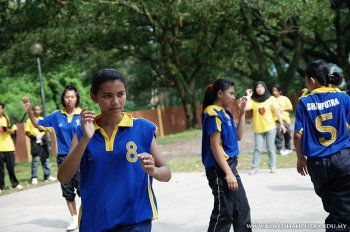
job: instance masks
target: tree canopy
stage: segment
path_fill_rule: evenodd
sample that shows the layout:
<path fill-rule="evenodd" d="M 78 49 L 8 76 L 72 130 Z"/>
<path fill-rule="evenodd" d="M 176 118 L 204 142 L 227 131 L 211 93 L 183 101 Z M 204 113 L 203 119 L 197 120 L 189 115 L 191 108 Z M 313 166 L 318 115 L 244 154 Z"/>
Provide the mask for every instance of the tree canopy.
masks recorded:
<path fill-rule="evenodd" d="M 345 0 L 300 0 L 271 1 L 257 0 L 252 1 L 240 0 L 219 1 L 179 0 L 151 1 L 147 0 L 76 0 L 27 0 L 23 1 L 7 0 L 0 0 L 0 101 L 7 103 L 7 111 L 18 118 L 24 113 L 19 102 L 22 95 L 29 95 L 35 102 L 40 103 L 40 90 L 35 57 L 30 52 L 29 47 L 36 42 L 40 42 L 45 48 L 41 58 L 48 112 L 60 108 L 59 94 L 66 84 L 72 83 L 77 86 L 82 97 L 82 104 L 92 109 L 97 110 L 89 98 L 89 85 L 92 74 L 101 68 L 110 67 L 116 68 L 126 75 L 129 82 L 126 111 L 151 107 L 154 95 L 163 95 L 172 104 L 181 104 L 185 111 L 188 127 L 196 127 L 195 107 L 201 100 L 208 84 L 220 77 L 231 78 L 236 84 L 236 90 L 238 97 L 257 80 L 264 80 L 269 84 L 280 83 L 287 94 L 298 92 L 303 86 L 303 69 L 305 64 L 316 59 L 322 59 L 341 68 L 345 80 L 350 82 L 350 37 L 350 2 Z"/>

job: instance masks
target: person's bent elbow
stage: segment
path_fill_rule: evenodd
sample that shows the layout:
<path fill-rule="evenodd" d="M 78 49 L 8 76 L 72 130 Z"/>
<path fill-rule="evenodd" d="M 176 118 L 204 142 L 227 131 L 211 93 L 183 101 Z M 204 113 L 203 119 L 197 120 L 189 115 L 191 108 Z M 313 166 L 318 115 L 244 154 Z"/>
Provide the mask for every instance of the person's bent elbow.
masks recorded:
<path fill-rule="evenodd" d="M 68 175 L 70 174 L 64 171 L 62 166 L 60 166 L 58 170 L 57 179 L 58 179 L 60 183 L 64 184 L 71 180 L 71 178 L 74 176 L 72 175 Z"/>

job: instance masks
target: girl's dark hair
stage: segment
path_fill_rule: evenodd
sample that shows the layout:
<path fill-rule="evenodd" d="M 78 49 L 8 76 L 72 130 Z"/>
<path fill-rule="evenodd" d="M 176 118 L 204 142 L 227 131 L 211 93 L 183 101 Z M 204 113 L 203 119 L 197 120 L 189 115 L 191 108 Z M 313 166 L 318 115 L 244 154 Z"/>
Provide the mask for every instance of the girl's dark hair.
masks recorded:
<path fill-rule="evenodd" d="M 113 81 L 118 80 L 122 82 L 126 88 L 127 83 L 125 77 L 121 73 L 114 69 L 110 69 L 108 68 L 106 69 L 102 69 L 96 72 L 93 77 L 91 83 L 91 90 L 90 90 L 92 94 L 96 95 L 98 91 L 101 84 L 109 81 Z"/>
<path fill-rule="evenodd" d="M 281 95 L 283 95 L 283 92 L 281 87 L 280 84 L 276 84 L 272 85 L 271 91 L 272 93 L 272 89 L 275 88 L 278 90 Z"/>
<path fill-rule="evenodd" d="M 5 108 L 5 104 L 2 102 L 0 102 L 0 106 L 4 109 Z"/>
<path fill-rule="evenodd" d="M 203 101 L 202 117 L 202 121 L 203 121 L 204 115 L 204 111 L 206 107 L 213 104 L 217 97 L 218 92 L 221 90 L 221 91 L 225 91 L 226 90 L 232 86 L 234 87 L 234 82 L 231 81 L 226 79 L 217 79 L 214 83 L 209 85 L 206 90 Z"/>
<path fill-rule="evenodd" d="M 329 85 L 330 84 L 334 86 L 339 86 L 337 85 L 341 84 L 342 78 L 337 72 L 330 73 L 326 63 L 322 60 L 318 60 L 311 63 L 307 64 L 305 72 L 305 76 L 308 78 L 316 78 L 320 85 L 325 86 Z"/>
<path fill-rule="evenodd" d="M 77 101 L 75 107 L 77 107 L 79 105 L 80 101 L 80 97 L 78 92 L 76 88 L 72 85 L 67 85 L 63 91 L 61 95 L 61 105 L 62 103 L 63 107 L 66 107 L 64 100 L 64 95 L 65 97 L 66 92 L 71 91 L 75 91 L 77 99 Z"/>

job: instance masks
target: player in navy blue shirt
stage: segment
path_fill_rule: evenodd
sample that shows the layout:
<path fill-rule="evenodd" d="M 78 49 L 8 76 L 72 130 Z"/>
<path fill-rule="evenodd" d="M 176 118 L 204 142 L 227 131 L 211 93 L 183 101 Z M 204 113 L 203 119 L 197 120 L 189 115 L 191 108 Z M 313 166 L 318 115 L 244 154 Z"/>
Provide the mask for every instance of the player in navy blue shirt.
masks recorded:
<path fill-rule="evenodd" d="M 235 124 L 231 112 L 226 108 L 232 106 L 234 99 L 234 83 L 225 79 L 217 79 L 214 83 L 209 85 L 206 91 L 203 102 L 202 123 L 202 161 L 206 170 L 206 174 L 210 188 L 214 197 L 214 207 L 210 219 L 208 231 L 229 232 L 232 225 L 235 231 L 251 231 L 250 226 L 250 208 L 242 182 L 237 170 L 237 157 L 239 153 L 238 142 L 243 136 L 245 121 L 245 109 L 247 98 L 241 98 L 240 113 L 238 125 Z"/>
<path fill-rule="evenodd" d="M 23 97 L 22 103 L 34 127 L 52 132 L 55 136 L 57 147 L 57 163 L 59 167 L 66 157 L 69 151 L 73 137 L 76 133 L 77 127 L 81 123 L 81 118 L 80 114 L 81 110 L 78 106 L 80 101 L 79 93 L 75 87 L 71 85 L 66 86 L 61 95 L 61 103 L 63 108 L 54 112 L 39 120 L 34 116 L 31 110 L 31 105 L 28 97 Z M 68 182 L 61 184 L 62 194 L 65 199 L 72 218 L 70 223 L 67 228 L 68 231 L 75 230 L 78 226 L 78 220 L 75 199 L 76 193 L 80 196 L 80 173 L 78 169 L 76 172 Z"/>
<path fill-rule="evenodd" d="M 300 98 L 296 113 L 294 143 L 298 159 L 297 164 L 297 172 L 304 176 L 309 174 L 313 183 L 315 191 L 322 200 L 324 209 L 330 214 L 324 222 L 329 225 L 326 231 L 350 231 L 350 146 L 348 126 L 350 123 L 350 97 L 335 87 L 327 87 L 330 86 L 338 86 L 341 82 L 341 76 L 337 73 L 330 73 L 325 63 L 321 61 L 316 61 L 307 65 L 305 73 L 305 83 L 311 93 Z M 341 229 L 342 225 L 347 225 L 347 228 Z M 332 229 L 338 226 L 337 230 Z"/>
<path fill-rule="evenodd" d="M 80 167 L 81 175 L 82 208 L 80 230 L 82 232 L 116 231 L 120 232 L 129 231 L 136 231 L 151 232 L 151 220 L 158 218 L 156 199 L 152 187 L 153 178 L 162 181 L 169 181 L 171 177 L 171 172 L 158 150 L 155 137 L 156 127 L 153 123 L 141 118 L 134 118 L 130 115 L 122 111 L 126 101 L 126 81 L 123 75 L 114 69 L 102 69 L 93 76 L 90 95 L 93 101 L 99 105 L 102 114 L 95 117 L 94 113 L 83 108 L 82 114 L 82 126 L 78 128 L 77 135 L 73 138 L 72 148 L 67 158 L 60 167 L 58 173 L 58 179 L 63 183 L 70 179 L 76 170 Z"/>

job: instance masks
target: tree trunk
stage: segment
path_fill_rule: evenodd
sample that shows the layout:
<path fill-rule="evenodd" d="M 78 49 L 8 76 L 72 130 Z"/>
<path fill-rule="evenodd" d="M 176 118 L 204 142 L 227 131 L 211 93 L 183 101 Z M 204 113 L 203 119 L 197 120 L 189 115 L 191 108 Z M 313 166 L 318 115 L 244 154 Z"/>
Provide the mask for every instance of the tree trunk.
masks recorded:
<path fill-rule="evenodd" d="M 183 86 L 181 82 L 177 78 L 175 82 L 176 83 L 176 87 L 179 92 L 183 108 L 185 113 L 186 123 L 186 127 L 187 129 L 194 128 L 197 124 L 198 120 L 197 119 L 196 111 L 195 90 L 195 81 L 191 81 L 188 85 L 188 83 L 182 83 L 186 85 L 187 86 Z"/>

